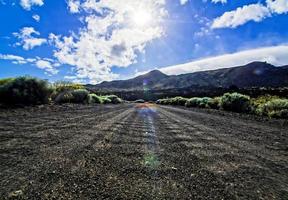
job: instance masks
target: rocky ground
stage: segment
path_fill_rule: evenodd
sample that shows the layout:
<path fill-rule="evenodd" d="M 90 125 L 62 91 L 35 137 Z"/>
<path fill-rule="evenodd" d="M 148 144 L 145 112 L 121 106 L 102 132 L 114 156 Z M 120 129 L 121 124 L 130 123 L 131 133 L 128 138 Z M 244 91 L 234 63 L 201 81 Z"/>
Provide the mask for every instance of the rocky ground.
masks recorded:
<path fill-rule="evenodd" d="M 101 106 L 83 105 L 43 106 L 31 108 L 0 110 L 0 199 L 180 199 L 283 199 L 288 200 L 288 130 L 287 121 L 271 120 L 260 120 L 249 116 L 222 112 L 145 104 L 125 104 L 121 105 L 105 105 Z"/>

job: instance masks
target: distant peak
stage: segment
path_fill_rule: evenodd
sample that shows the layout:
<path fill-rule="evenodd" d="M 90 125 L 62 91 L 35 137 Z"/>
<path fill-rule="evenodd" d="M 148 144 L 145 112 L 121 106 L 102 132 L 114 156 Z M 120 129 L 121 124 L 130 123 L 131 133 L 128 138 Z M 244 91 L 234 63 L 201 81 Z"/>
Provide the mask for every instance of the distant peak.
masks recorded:
<path fill-rule="evenodd" d="M 149 74 L 161 74 L 165 75 L 165 74 L 158 70 L 153 70 L 148 73 Z"/>
<path fill-rule="evenodd" d="M 153 70 L 141 76 L 148 77 L 167 77 L 169 76 L 165 74 L 158 70 Z"/>
<path fill-rule="evenodd" d="M 248 67 L 275 67 L 269 63 L 265 62 L 257 61 L 253 62 L 252 62 L 246 65 Z"/>

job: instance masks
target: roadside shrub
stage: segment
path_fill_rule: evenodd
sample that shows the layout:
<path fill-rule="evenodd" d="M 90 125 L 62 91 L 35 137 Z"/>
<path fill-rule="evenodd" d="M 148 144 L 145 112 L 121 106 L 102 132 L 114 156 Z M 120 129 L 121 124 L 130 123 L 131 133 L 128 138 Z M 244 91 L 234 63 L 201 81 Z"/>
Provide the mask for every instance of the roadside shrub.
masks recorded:
<path fill-rule="evenodd" d="M 82 89 L 85 89 L 85 87 L 81 84 L 74 83 L 62 81 L 60 81 L 55 83 L 54 82 L 53 86 L 55 90 L 58 94 L 62 92 L 67 91 Z"/>
<path fill-rule="evenodd" d="M 85 87 L 83 85 L 75 83 L 68 82 L 62 81 L 60 81 L 55 83 L 51 86 L 53 87 L 53 92 L 50 97 L 51 97 L 52 100 L 56 101 L 56 99 L 59 95 L 61 96 L 60 94 L 64 92 L 77 90 L 81 89 L 85 89 Z"/>
<path fill-rule="evenodd" d="M 249 112 L 251 109 L 250 97 L 248 96 L 237 93 L 227 93 L 223 95 L 220 102 L 221 107 L 225 110 L 230 111 L 242 113 L 243 112 Z"/>
<path fill-rule="evenodd" d="M 55 101 L 57 103 L 63 104 L 61 103 L 73 103 L 84 104 L 89 102 L 89 92 L 87 90 L 83 89 L 76 89 L 78 90 L 66 91 L 62 92 L 56 96 Z"/>
<path fill-rule="evenodd" d="M 171 106 L 172 105 L 178 105 L 185 106 L 186 102 L 187 102 L 187 98 L 181 97 L 173 97 L 175 98 L 171 98 L 169 102 Z"/>
<path fill-rule="evenodd" d="M 200 98 L 200 101 L 198 107 L 203 108 L 209 108 L 208 104 L 211 99 L 212 98 L 206 97 L 202 97 L 204 98 Z"/>
<path fill-rule="evenodd" d="M 257 114 L 262 115 L 268 116 L 274 118 L 288 118 L 288 99 L 273 99 L 264 104 L 258 106 L 257 110 Z"/>
<path fill-rule="evenodd" d="M 216 98 L 211 98 L 208 102 L 208 107 L 212 109 L 220 109 L 220 107 L 221 97 L 214 97 Z"/>
<path fill-rule="evenodd" d="M 52 90 L 49 86 L 48 82 L 46 81 L 35 78 L 29 77 L 18 77 L 20 78 L 11 79 L 7 79 L 4 84 L 0 86 L 0 103 L 4 104 L 5 105 L 34 105 L 45 104 L 49 102 L 49 97 L 52 92 Z"/>
<path fill-rule="evenodd" d="M 103 102 L 103 99 L 99 96 L 95 94 L 89 94 L 89 103 L 100 104 L 104 103 Z"/>
<path fill-rule="evenodd" d="M 165 99 L 160 99 L 156 101 L 156 104 L 167 105 L 169 105 L 171 102 L 171 100 L 167 98 Z"/>
<path fill-rule="evenodd" d="M 288 99 L 281 99 L 276 96 L 267 95 L 252 99 L 248 96 L 238 93 L 226 93 L 221 97 L 217 97 L 213 98 L 205 97 L 201 98 L 199 97 L 195 97 L 188 99 L 182 97 L 178 97 L 162 99 L 158 99 L 155 104 L 168 105 L 183 105 L 185 101 L 185 106 L 188 107 L 209 108 L 214 109 L 219 109 L 221 108 L 225 110 L 230 111 L 242 113 L 251 113 L 259 115 L 268 116 L 272 118 L 288 118 Z"/>
<path fill-rule="evenodd" d="M 55 102 L 60 104 L 67 103 L 71 103 L 73 102 L 73 98 L 74 98 L 71 92 L 72 91 L 65 91 L 63 92 L 62 92 L 56 96 L 55 101 Z"/>
<path fill-rule="evenodd" d="M 261 96 L 256 98 L 251 99 L 252 105 L 252 111 L 254 114 L 261 115 L 265 115 L 267 114 L 263 113 L 263 108 L 264 104 L 268 103 L 270 101 L 279 99 L 279 97 L 278 96 L 264 95 L 265 96 Z"/>
<path fill-rule="evenodd" d="M 103 104 L 110 104 L 111 102 L 112 101 L 108 98 L 104 96 L 102 97 L 101 97 Z"/>
<path fill-rule="evenodd" d="M 76 89 L 78 90 L 74 90 L 71 92 L 73 96 L 73 103 L 88 103 L 89 101 L 89 92 L 85 89 Z"/>
<path fill-rule="evenodd" d="M 112 104 L 118 104 L 122 103 L 122 99 L 115 95 L 110 95 L 105 97 L 108 98 Z"/>
<path fill-rule="evenodd" d="M 187 107 L 198 107 L 200 105 L 201 99 L 202 98 L 194 97 L 192 98 L 187 100 L 186 104 L 184 105 Z"/>
<path fill-rule="evenodd" d="M 14 80 L 16 79 L 13 78 L 7 78 L 3 79 L 0 79 L 0 86 L 1 86 L 13 81 Z"/>
<path fill-rule="evenodd" d="M 188 99 L 185 105 L 187 107 L 193 107 L 206 108 L 210 107 L 208 105 L 209 101 L 211 101 L 211 98 L 207 97 L 200 98 L 198 97 L 193 97 L 195 98 Z"/>

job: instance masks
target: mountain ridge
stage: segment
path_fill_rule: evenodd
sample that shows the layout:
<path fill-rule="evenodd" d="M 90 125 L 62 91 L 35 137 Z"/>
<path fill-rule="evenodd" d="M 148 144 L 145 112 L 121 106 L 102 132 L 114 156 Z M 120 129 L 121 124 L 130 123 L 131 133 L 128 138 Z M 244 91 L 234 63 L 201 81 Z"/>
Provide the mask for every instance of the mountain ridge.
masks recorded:
<path fill-rule="evenodd" d="M 234 86 L 241 88 L 258 87 L 288 87 L 288 65 L 277 67 L 266 62 L 260 62 L 256 61 L 246 65 L 227 68 L 189 73 L 177 75 L 168 75 L 158 70 L 153 70 L 145 74 L 126 80 L 118 80 L 109 82 L 105 82 L 95 85 L 91 85 L 89 86 L 95 90 L 118 91 L 126 91 L 153 90 L 174 89 L 181 88 L 214 87 L 228 88 Z"/>

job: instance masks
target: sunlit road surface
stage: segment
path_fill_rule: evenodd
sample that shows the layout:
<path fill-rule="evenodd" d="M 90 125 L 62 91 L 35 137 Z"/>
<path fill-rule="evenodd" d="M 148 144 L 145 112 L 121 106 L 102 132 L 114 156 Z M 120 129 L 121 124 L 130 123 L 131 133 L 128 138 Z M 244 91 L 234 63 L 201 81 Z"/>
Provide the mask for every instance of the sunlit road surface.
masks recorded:
<path fill-rule="evenodd" d="M 288 199 L 288 137 L 287 128 L 237 117 L 232 114 L 227 115 L 213 114 L 200 110 L 191 110 L 178 107 L 167 107 L 150 104 L 124 104 L 126 105 L 92 106 L 70 106 L 24 109 L 9 112 L 0 111 L 0 151 L 1 155 L 0 170 L 0 199 L 110 199 L 270 199 Z"/>

